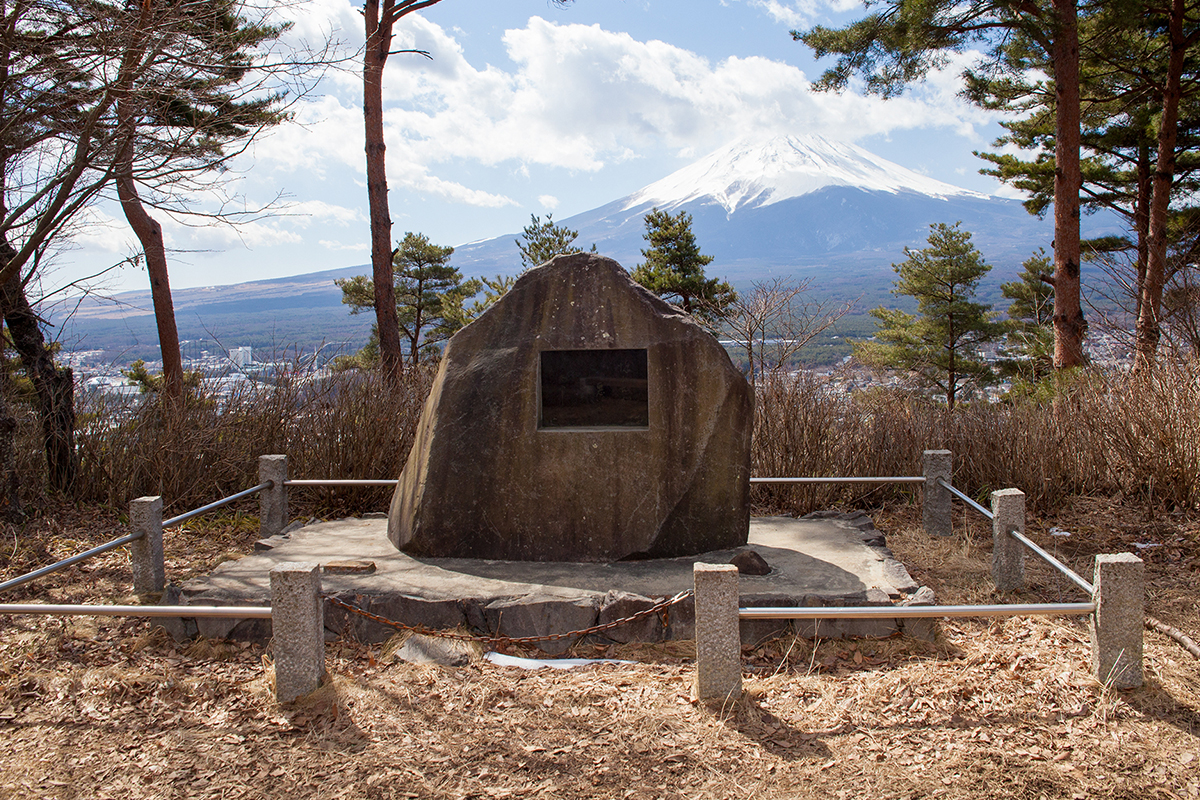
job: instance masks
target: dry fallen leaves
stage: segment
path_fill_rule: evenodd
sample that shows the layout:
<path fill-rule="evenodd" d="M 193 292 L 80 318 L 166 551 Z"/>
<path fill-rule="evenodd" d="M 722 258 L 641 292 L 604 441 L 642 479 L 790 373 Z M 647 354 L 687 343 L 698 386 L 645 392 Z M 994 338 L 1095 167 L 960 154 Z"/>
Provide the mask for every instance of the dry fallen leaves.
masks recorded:
<path fill-rule="evenodd" d="M 262 647 L 208 641 L 179 646 L 141 620 L 0 619 L 0 797 L 431 798 L 1042 797 L 1200 798 L 1200 668 L 1169 640 L 1147 634 L 1147 688 L 1134 692 L 1111 692 L 1088 676 L 1087 631 L 1071 620 L 944 621 L 936 644 L 901 638 L 863 642 L 782 640 L 746 653 L 746 697 L 716 712 L 689 701 L 691 669 L 686 645 L 607 645 L 577 652 L 638 660 L 635 666 L 602 665 L 569 672 L 511 670 L 480 662 L 451 671 L 384 662 L 380 648 L 339 641 L 328 648 L 331 683 L 293 707 L 281 708 L 271 698 Z M 979 542 L 930 542 L 912 532 L 913 520 L 901 514 L 880 521 L 891 545 L 917 576 L 947 600 L 978 600 L 987 593 L 974 578 L 986 573 L 988 552 Z M 110 600 L 127 591 L 125 565 L 115 556 L 86 573 L 62 575 L 46 589 L 50 596 Z M 1195 582 L 1162 575 L 1151 565 L 1151 601 L 1178 626 L 1195 631 L 1199 614 L 1177 587 Z M 1051 577 L 1034 573 L 1029 595 L 1059 591 Z M 195 556 L 192 570 L 230 547 L 227 541 Z"/>

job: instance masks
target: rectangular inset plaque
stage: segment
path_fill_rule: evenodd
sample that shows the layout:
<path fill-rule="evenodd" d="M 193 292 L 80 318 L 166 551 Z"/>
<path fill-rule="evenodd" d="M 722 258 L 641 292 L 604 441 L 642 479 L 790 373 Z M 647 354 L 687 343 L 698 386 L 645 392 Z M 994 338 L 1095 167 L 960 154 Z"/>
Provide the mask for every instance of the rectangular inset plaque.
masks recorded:
<path fill-rule="evenodd" d="M 541 402 L 539 428 L 645 428 L 649 426 L 647 351 L 643 349 L 542 351 L 540 367 L 540 394 Z"/>

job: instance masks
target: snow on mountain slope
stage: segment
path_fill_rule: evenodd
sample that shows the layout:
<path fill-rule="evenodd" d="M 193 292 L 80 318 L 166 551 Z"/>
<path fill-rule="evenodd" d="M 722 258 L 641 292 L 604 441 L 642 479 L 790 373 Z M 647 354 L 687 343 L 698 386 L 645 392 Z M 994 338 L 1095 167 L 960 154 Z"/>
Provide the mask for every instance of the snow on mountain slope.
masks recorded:
<path fill-rule="evenodd" d="M 954 198 L 988 199 L 987 195 L 959 188 L 922 175 L 881 158 L 855 145 L 830 141 L 819 135 L 777 137 L 768 140 L 742 139 L 725 146 L 631 195 L 624 206 L 624 210 L 650 205 L 669 210 L 689 202 L 712 199 L 731 214 L 742 208 L 766 206 L 832 186 L 841 186 L 892 193 L 907 191 L 941 199 Z"/>

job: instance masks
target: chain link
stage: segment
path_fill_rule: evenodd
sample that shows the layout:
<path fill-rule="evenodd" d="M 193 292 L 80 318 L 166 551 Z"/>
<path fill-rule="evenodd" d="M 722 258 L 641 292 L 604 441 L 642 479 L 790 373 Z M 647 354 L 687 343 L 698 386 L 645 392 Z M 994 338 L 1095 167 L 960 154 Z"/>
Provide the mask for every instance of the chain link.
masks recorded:
<path fill-rule="evenodd" d="M 322 593 L 322 597 L 333 605 L 377 623 L 399 630 L 408 631 L 429 636 L 456 640 L 506 644 L 528 644 L 574 638 L 607 631 L 662 612 L 665 628 L 667 611 L 670 607 L 684 601 L 693 595 L 692 590 L 685 590 L 668 599 L 662 600 L 647 608 L 625 617 L 602 624 L 574 631 L 538 636 L 515 637 L 497 636 L 486 636 L 431 629 L 424 626 L 407 625 L 367 611 L 328 594 Z"/>

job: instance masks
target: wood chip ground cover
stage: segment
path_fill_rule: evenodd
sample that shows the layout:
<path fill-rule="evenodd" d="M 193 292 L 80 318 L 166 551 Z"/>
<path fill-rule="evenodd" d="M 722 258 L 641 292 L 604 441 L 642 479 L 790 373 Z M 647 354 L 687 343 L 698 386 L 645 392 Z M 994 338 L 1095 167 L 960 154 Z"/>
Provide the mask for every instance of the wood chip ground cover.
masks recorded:
<path fill-rule="evenodd" d="M 331 683 L 297 705 L 282 708 L 271 700 L 269 652 L 258 646 L 202 641 L 178 645 L 142 620 L 0 618 L 0 797 L 99 798 L 792 798 L 1193 798 L 1200 797 L 1200 666 L 1177 645 L 1156 633 L 1146 633 L 1147 687 L 1130 693 L 1110 690 L 1089 677 L 1087 629 L 1077 620 L 1034 619 L 942 621 L 935 643 L 903 638 L 873 641 L 775 640 L 745 653 L 746 698 L 712 710 L 689 700 L 693 670 L 685 646 L 586 646 L 572 654 L 630 657 L 637 665 L 600 665 L 572 671 L 523 671 L 480 662 L 452 670 L 385 662 L 383 648 L 339 641 L 328 646 Z M 933 586 L 944 603 L 996 600 L 987 581 L 990 533 L 965 517 L 954 540 L 931 542 L 920 534 L 911 508 L 878 513 L 875 520 L 919 582 Z M 1196 635 L 1197 524 L 1181 518 L 1156 535 L 1173 546 L 1142 549 L 1148 555 L 1149 611 Z M 1127 549 L 1139 511 L 1085 506 L 1063 518 L 1030 523 L 1036 539 L 1085 571 L 1092 553 Z M 128 563 L 116 553 L 42 582 L 22 599 L 61 602 L 129 601 Z M 30 525 L 13 543 L 5 578 L 40 563 L 70 538 L 70 548 L 91 546 L 120 528 L 114 521 Z M 167 539 L 175 571 L 197 572 L 249 545 L 252 533 L 186 530 Z M 1009 601 L 1076 599 L 1053 573 L 1031 569 L 1031 587 Z M 1064 541 L 1043 534 L 1055 526 L 1073 531 Z"/>

